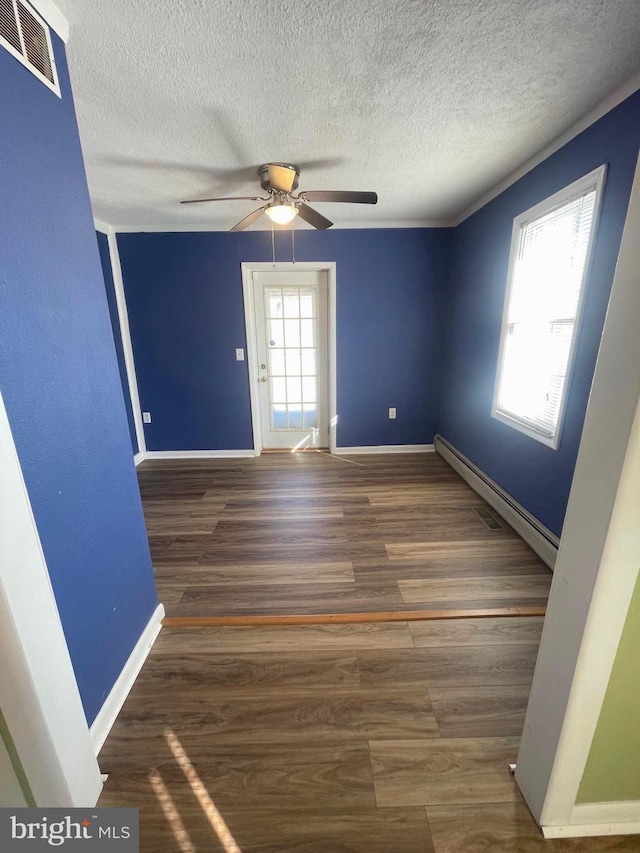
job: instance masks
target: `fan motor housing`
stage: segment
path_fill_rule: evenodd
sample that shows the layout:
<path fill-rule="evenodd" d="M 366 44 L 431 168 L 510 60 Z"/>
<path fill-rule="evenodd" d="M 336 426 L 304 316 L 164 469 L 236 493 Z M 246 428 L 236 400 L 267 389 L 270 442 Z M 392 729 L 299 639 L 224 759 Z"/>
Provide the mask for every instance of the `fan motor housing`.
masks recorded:
<path fill-rule="evenodd" d="M 284 163 L 269 163 L 261 165 L 258 169 L 258 173 L 261 183 L 261 187 L 265 190 L 269 190 L 273 189 L 269 180 L 269 166 L 275 166 L 295 172 L 295 176 L 292 184 L 291 191 L 297 190 L 300 172 L 299 168 L 295 165 Z"/>

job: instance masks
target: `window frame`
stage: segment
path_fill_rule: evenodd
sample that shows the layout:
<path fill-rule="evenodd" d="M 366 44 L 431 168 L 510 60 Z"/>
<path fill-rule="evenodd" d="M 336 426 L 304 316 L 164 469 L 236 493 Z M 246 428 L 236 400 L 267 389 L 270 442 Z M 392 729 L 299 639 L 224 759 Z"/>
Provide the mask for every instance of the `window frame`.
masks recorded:
<path fill-rule="evenodd" d="M 500 339 L 491 412 L 491 417 L 556 450 L 560 442 L 569 388 L 572 377 L 577 341 L 580 331 L 586 294 L 597 233 L 607 166 L 604 164 L 515 217 L 513 222 L 505 293 L 501 323 Z M 509 310 L 514 281 L 515 261 L 521 231 L 526 224 L 560 207 L 591 190 L 596 191 L 592 223 L 586 254 L 567 365 L 566 376 L 558 410 L 558 417 L 554 433 L 550 435 L 538 429 L 531 423 L 515 414 L 511 415 L 498 408 L 498 399 L 506 346 Z"/>

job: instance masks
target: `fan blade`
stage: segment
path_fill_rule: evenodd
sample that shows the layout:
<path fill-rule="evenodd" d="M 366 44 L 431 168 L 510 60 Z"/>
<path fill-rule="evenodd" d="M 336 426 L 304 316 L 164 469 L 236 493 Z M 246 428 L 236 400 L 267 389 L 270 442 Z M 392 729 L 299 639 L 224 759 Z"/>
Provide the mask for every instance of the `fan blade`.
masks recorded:
<path fill-rule="evenodd" d="M 296 204 L 299 216 L 318 230 L 324 230 L 329 228 L 334 224 L 332 222 L 309 206 L 301 202 Z"/>
<path fill-rule="evenodd" d="M 259 218 L 264 212 L 269 205 L 266 205 L 262 207 L 255 210 L 235 225 L 230 229 L 231 232 L 244 230 L 246 228 Z"/>
<path fill-rule="evenodd" d="M 300 171 L 305 173 L 314 170 L 339 166 L 344 162 L 344 158 L 340 157 L 333 157 L 329 158 L 304 160 L 296 160 L 296 165 Z"/>
<path fill-rule="evenodd" d="M 376 204 L 378 200 L 377 193 L 373 192 L 343 191 L 305 191 L 299 195 L 306 200 L 312 202 L 342 202 L 372 204 Z"/>
<path fill-rule="evenodd" d="M 269 164 L 268 172 L 269 182 L 272 188 L 278 191 L 286 193 L 291 193 L 296 176 L 296 174 L 294 170 L 275 164 Z"/>
<path fill-rule="evenodd" d="M 247 200 L 258 201 L 262 200 L 266 201 L 269 199 L 266 197 L 255 197 L 220 197 L 210 198 L 194 199 L 184 200 L 179 203 L 184 204 L 191 204 L 195 203 L 208 202 L 228 200 Z"/>

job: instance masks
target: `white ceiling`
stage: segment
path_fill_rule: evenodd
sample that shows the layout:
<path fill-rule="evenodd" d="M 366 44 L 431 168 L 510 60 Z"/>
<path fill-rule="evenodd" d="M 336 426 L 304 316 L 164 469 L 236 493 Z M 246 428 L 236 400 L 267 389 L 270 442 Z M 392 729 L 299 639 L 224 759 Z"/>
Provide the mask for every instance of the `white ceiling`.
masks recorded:
<path fill-rule="evenodd" d="M 376 190 L 380 199 L 377 206 L 322 204 L 317 207 L 339 226 L 449 221 L 640 70 L 640 2 L 633 0 L 282 0 L 55 0 L 72 25 L 68 53 L 95 217 L 113 225 L 145 228 L 204 227 L 224 231 L 256 206 L 252 201 L 180 206 L 179 199 L 202 196 L 259 194 L 259 182 L 252 177 L 260 162 L 281 161 L 303 165 L 300 189 Z"/>

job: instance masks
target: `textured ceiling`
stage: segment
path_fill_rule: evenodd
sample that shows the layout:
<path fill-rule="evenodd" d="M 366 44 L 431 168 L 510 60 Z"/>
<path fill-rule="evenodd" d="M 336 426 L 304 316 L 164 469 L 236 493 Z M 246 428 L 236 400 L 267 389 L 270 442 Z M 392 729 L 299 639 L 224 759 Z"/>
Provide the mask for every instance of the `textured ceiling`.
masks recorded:
<path fill-rule="evenodd" d="M 55 0 L 72 25 L 68 53 L 95 217 L 117 226 L 228 228 L 257 205 L 249 201 L 179 206 L 180 198 L 258 193 L 255 169 L 262 162 L 283 161 L 302 165 L 301 189 L 376 190 L 380 198 L 378 206 L 322 204 L 317 207 L 339 226 L 450 220 L 640 70 L 640 1 L 631 0 L 269 0 Z"/>

